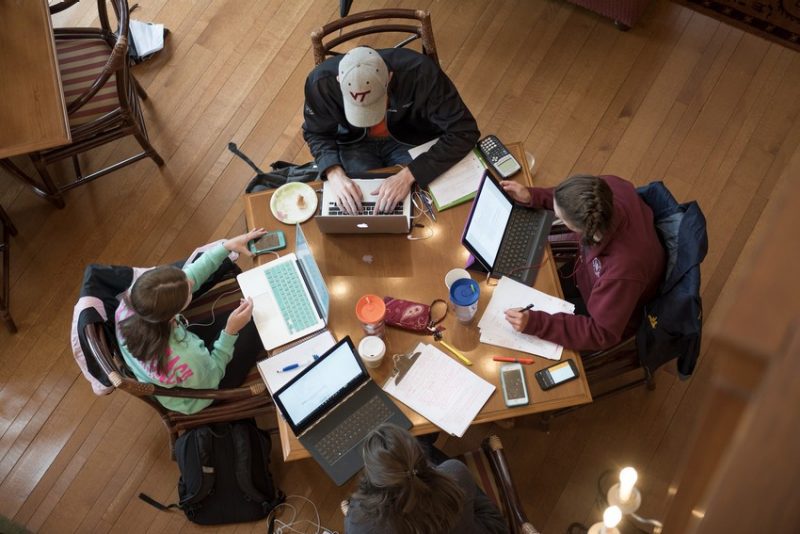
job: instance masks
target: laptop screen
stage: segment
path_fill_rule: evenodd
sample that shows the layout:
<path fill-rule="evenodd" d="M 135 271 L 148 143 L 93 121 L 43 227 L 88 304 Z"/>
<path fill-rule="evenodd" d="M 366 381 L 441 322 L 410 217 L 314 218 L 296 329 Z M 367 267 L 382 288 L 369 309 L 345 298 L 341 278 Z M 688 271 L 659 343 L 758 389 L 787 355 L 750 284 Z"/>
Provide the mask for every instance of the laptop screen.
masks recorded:
<path fill-rule="evenodd" d="M 296 236 L 295 253 L 303 269 L 310 290 L 320 309 L 323 320 L 327 323 L 329 311 L 330 297 L 324 279 L 312 253 L 302 230 L 298 223 L 296 226 Z"/>
<path fill-rule="evenodd" d="M 274 400 L 296 435 L 300 433 L 326 411 L 334 406 L 364 380 L 368 379 L 368 375 L 355 350 L 349 337 L 345 337 L 325 354 L 308 367 L 304 371 L 274 394 Z"/>
<path fill-rule="evenodd" d="M 473 204 L 471 212 L 461 241 L 487 269 L 493 269 L 512 210 L 513 204 L 501 187 L 492 177 L 485 173 Z"/>

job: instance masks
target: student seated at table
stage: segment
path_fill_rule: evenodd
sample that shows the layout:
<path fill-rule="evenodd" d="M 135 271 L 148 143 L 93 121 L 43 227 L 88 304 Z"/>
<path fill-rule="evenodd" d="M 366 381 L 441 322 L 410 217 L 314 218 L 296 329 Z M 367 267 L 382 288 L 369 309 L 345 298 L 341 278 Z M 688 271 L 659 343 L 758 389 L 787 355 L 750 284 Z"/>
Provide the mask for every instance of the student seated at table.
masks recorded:
<path fill-rule="evenodd" d="M 407 195 L 414 181 L 424 187 L 460 160 L 474 148 L 479 136 L 478 125 L 452 82 L 435 61 L 423 54 L 404 48 L 396 48 L 377 50 L 364 46 L 354 48 L 344 55 L 330 58 L 315 67 L 306 80 L 303 133 L 306 142 L 339 207 L 350 214 L 361 210 L 361 191 L 347 174 L 396 165 L 408 165 L 388 179 L 374 193 L 377 210 L 388 213 Z M 438 141 L 426 152 L 412 161 L 407 149 L 434 139 Z"/>
<path fill-rule="evenodd" d="M 435 467 L 429 460 L 420 444 L 409 432 L 391 424 L 383 424 L 368 436 L 363 444 L 364 472 L 358 488 L 350 500 L 345 523 L 345 531 L 349 534 L 433 534 L 508 533 L 508 527 L 502 516 L 485 494 L 479 490 L 466 466 L 457 460 L 447 460 Z"/>
<path fill-rule="evenodd" d="M 116 336 L 124 361 L 139 381 L 150 383 L 169 388 L 176 387 L 199 389 L 229 388 L 241 385 L 258 357 L 262 354 L 262 347 L 254 324 L 250 322 L 252 311 L 252 299 L 245 299 L 228 315 L 225 327 L 217 335 L 214 325 L 188 325 L 180 313 L 192 302 L 192 295 L 219 267 L 231 251 L 251 256 L 246 243 L 266 233 L 262 228 L 229 239 L 207 251 L 194 262 L 181 269 L 173 266 L 156 267 L 141 274 L 124 295 L 115 313 Z M 211 404 L 212 400 L 171 397 L 157 397 L 160 403 L 168 409 L 188 414 L 197 412 Z M 213 333 L 202 327 L 213 327 Z M 208 338 L 208 347 L 203 337 Z"/>
<path fill-rule="evenodd" d="M 554 314 L 533 310 L 523 312 L 516 309 L 506 310 L 506 319 L 517 330 L 560 344 L 569 349 L 581 351 L 603 350 L 612 347 L 635 332 L 640 322 L 643 306 L 656 296 L 665 272 L 666 254 L 656 234 L 652 210 L 637 194 L 633 184 L 616 176 L 575 175 L 553 188 L 527 188 L 514 182 L 504 181 L 501 186 L 520 204 L 553 210 L 569 229 L 581 236 L 580 252 L 575 264 L 560 272 L 565 295 L 579 295 L 586 310 L 576 309 L 576 315 Z"/>

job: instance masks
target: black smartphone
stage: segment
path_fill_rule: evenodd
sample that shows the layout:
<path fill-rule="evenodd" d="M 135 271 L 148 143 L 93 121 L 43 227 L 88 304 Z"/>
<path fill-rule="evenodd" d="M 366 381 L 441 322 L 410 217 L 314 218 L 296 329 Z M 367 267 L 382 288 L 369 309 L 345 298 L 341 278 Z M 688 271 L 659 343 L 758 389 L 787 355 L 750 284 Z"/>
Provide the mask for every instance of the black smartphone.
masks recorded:
<path fill-rule="evenodd" d="M 547 390 L 564 383 L 575 379 L 579 376 L 577 367 L 573 360 L 566 360 L 536 372 L 535 377 L 542 390 Z"/>
<path fill-rule="evenodd" d="M 271 231 L 267 233 L 255 240 L 249 242 L 249 248 L 252 253 L 257 255 L 272 251 L 283 249 L 286 245 L 284 232 L 278 230 L 276 231 Z"/>

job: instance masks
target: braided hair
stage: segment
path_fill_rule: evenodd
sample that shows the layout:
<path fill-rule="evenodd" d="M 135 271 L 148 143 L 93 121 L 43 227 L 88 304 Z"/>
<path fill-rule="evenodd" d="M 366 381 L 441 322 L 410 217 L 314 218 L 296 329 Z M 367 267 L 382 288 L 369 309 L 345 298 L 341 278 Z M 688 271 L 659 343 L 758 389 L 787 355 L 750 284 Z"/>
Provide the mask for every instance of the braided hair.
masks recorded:
<path fill-rule="evenodd" d="M 602 241 L 610 227 L 614 212 L 613 201 L 613 194 L 607 183 L 599 177 L 591 175 L 574 175 L 565 180 L 555 188 L 554 198 L 564 217 L 570 225 L 578 229 L 582 236 L 582 242 L 588 246 L 594 245 Z"/>

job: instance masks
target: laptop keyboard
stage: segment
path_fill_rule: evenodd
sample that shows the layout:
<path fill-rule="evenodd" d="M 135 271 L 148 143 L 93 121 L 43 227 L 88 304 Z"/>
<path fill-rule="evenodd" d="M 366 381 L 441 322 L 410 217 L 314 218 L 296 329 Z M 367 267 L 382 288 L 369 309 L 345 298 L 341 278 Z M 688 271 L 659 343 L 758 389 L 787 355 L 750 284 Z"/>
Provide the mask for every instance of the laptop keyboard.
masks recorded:
<path fill-rule="evenodd" d="M 368 432 L 391 417 L 392 411 L 385 405 L 380 396 L 376 395 L 352 413 L 334 429 L 320 440 L 316 445 L 317 450 L 329 464 L 333 464 L 366 436 Z"/>
<path fill-rule="evenodd" d="M 544 228 L 547 219 L 545 210 L 513 210 L 508 225 L 508 232 L 504 240 L 494 271 L 499 274 L 505 274 L 513 278 L 522 279 L 526 273 L 525 268 L 539 261 L 534 257 L 533 262 L 529 256 L 532 243 L 539 239 L 546 238 L 546 232 Z"/>
<path fill-rule="evenodd" d="M 376 213 L 375 210 L 376 202 L 362 202 L 362 210 L 357 214 L 362 215 L 403 215 L 403 202 L 401 202 L 396 206 L 392 212 L 386 213 Z M 343 211 L 337 206 L 335 202 L 329 202 L 328 215 L 334 216 L 335 215 L 342 215 L 344 216 L 351 215 Z"/>
<path fill-rule="evenodd" d="M 312 326 L 318 321 L 318 317 L 304 289 L 300 275 L 290 262 L 284 262 L 264 271 L 268 282 L 274 294 L 276 301 L 290 334 L 296 333 Z"/>

